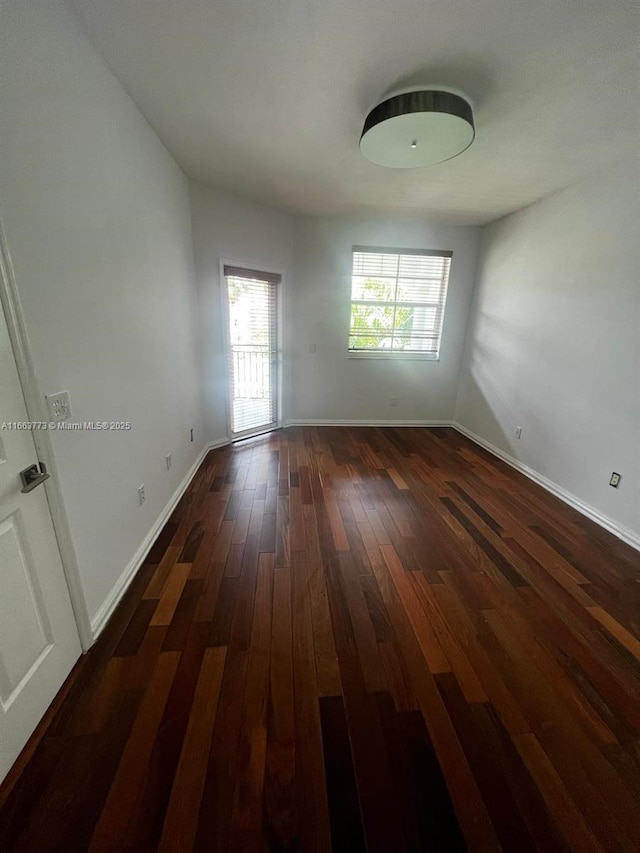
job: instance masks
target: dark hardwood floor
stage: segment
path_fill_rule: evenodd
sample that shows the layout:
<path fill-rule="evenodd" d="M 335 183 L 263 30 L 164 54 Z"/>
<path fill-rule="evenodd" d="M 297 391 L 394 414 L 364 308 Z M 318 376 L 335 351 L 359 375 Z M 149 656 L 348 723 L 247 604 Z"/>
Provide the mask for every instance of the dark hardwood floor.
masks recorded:
<path fill-rule="evenodd" d="M 23 772 L 0 793 L 0 850 L 9 851 L 372 851 L 639 851 L 640 840 L 640 556 L 634 551 L 450 429 L 334 428 L 292 428 L 209 453 L 95 648 L 78 664 Z"/>

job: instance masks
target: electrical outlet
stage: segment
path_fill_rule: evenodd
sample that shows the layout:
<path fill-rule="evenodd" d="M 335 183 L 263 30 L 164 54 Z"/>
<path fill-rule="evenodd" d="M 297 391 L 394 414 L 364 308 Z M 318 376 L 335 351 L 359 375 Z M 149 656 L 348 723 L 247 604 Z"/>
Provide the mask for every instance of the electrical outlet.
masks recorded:
<path fill-rule="evenodd" d="M 190 430 L 190 442 L 193 442 L 194 440 L 194 431 L 192 427 Z"/>
<path fill-rule="evenodd" d="M 311 343 L 310 345 L 309 343 L 308 349 L 309 353 L 315 353 L 316 351 L 316 345 L 315 343 Z"/>
<path fill-rule="evenodd" d="M 514 433 L 516 439 L 520 439 L 522 435 L 522 427 L 519 426 L 515 428 Z"/>
<path fill-rule="evenodd" d="M 170 470 L 172 466 L 172 458 L 170 453 L 166 455 L 166 466 L 167 470 Z"/>
<path fill-rule="evenodd" d="M 617 488 L 619 484 L 621 479 L 621 475 L 617 472 L 613 472 L 610 479 L 609 484 L 611 486 L 615 488 Z"/>
<path fill-rule="evenodd" d="M 395 407 L 398 405 L 399 399 L 398 397 L 392 397 L 389 404 L 391 407 Z"/>
<path fill-rule="evenodd" d="M 138 487 L 138 492 L 139 504 L 141 507 L 144 503 L 146 499 L 145 488 L 144 484 L 143 484 Z"/>
<path fill-rule="evenodd" d="M 49 415 L 51 421 L 59 422 L 71 418 L 71 408 L 69 392 L 64 391 L 51 395 L 47 395 L 45 399 L 47 403 Z"/>

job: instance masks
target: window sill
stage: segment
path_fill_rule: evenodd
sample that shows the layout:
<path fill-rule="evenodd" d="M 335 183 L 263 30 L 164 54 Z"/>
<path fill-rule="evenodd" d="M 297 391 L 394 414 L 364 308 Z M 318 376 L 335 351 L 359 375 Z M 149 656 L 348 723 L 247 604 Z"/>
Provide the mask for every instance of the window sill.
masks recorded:
<path fill-rule="evenodd" d="M 349 350 L 347 354 L 349 359 L 361 359 L 404 360 L 432 361 L 436 362 L 440 360 L 439 355 L 428 353 L 393 351 L 383 351 Z"/>

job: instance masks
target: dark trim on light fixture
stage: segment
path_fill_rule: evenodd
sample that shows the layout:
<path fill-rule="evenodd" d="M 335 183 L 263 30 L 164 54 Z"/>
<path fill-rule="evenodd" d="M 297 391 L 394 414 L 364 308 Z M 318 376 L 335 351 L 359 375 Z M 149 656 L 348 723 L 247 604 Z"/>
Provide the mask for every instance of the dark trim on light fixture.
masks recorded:
<path fill-rule="evenodd" d="M 468 102 L 460 96 L 451 92 L 430 90 L 428 91 L 418 91 L 396 95 L 384 101 L 372 109 L 366 118 L 361 138 L 375 125 L 394 117 L 410 113 L 429 112 L 447 113 L 458 117 L 468 122 L 475 131 L 472 108 Z"/>

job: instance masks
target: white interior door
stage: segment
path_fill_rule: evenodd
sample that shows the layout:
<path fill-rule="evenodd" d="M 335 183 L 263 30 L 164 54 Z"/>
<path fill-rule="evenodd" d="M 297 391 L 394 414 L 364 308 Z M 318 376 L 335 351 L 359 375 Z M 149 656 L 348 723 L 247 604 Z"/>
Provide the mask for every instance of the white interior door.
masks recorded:
<path fill-rule="evenodd" d="M 280 279 L 278 275 L 238 267 L 224 266 L 226 288 L 226 310 L 228 325 L 228 373 L 230 408 L 230 431 L 233 438 L 247 436 L 275 428 L 278 424 L 278 369 L 277 290 Z"/>
<path fill-rule="evenodd" d="M 4 314 L 0 305 L 0 426 L 5 426 L 0 431 L 0 781 L 4 778 L 82 652 L 44 487 L 41 483 L 27 493 L 23 493 L 20 472 L 38 461 L 30 429 L 8 429 L 8 424 L 28 422 L 28 417 Z"/>

